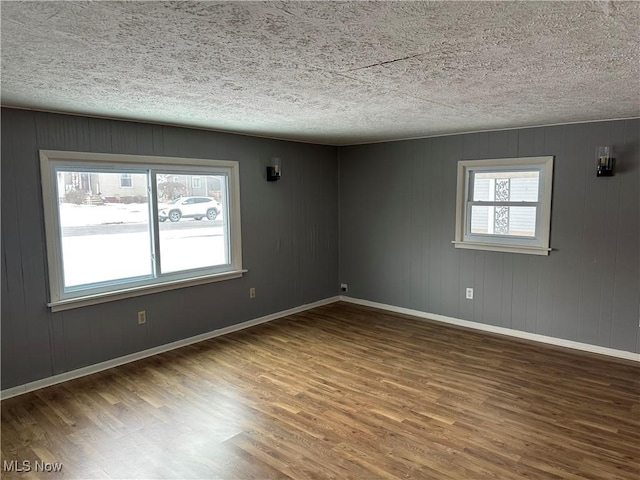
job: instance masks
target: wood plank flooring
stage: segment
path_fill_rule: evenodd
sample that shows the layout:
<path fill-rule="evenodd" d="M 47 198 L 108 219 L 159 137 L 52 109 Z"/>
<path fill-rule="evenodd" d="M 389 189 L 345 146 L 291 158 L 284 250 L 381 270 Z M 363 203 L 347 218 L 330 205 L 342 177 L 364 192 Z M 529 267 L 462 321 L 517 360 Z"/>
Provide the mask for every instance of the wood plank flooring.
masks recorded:
<path fill-rule="evenodd" d="M 2 478 L 125 478 L 324 479 L 640 479 L 640 367 L 635 363 L 451 327 L 344 303 L 336 303 L 89 376 L 3 401 L 1 451 L 4 468 L 12 461 L 30 462 L 31 472 L 3 471 Z M 36 462 L 63 463 L 61 472 L 34 472 Z"/>

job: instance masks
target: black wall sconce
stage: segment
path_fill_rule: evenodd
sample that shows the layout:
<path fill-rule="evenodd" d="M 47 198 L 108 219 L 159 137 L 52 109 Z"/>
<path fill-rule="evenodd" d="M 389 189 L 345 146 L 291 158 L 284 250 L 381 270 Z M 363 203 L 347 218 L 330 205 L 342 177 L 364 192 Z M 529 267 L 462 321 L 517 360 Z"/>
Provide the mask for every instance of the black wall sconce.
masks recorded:
<path fill-rule="evenodd" d="M 613 146 L 600 146 L 596 148 L 597 166 L 597 177 L 608 176 L 613 176 L 615 167 L 615 159 L 613 156 Z"/>
<path fill-rule="evenodd" d="M 271 165 L 267 166 L 267 181 L 278 181 L 281 177 L 281 162 L 279 158 L 271 158 Z"/>

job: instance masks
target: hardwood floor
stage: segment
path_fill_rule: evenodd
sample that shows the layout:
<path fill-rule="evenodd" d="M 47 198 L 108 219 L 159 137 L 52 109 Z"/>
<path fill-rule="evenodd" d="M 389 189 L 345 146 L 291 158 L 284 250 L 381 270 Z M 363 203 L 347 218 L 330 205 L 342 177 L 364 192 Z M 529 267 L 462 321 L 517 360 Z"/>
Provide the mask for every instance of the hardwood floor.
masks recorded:
<path fill-rule="evenodd" d="M 2 401 L 2 460 L 6 471 L 10 461 L 30 461 L 31 473 L 3 472 L 2 478 L 213 478 L 236 479 L 308 478 L 365 479 L 640 479 L 640 366 L 634 363 L 451 327 L 339 302 L 8 400 Z M 34 472 L 36 462 L 63 463 L 61 472 Z"/>

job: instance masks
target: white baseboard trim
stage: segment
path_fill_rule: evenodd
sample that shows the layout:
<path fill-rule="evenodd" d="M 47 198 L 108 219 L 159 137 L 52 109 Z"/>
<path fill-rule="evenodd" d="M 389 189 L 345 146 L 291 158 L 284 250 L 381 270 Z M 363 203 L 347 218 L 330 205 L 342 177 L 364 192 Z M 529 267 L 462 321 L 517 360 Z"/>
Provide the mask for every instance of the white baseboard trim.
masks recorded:
<path fill-rule="evenodd" d="M 0 391 L 0 401 L 16 396 L 50 386 L 95 373 L 138 360 L 189 345 L 251 327 L 321 306 L 340 301 L 340 296 L 336 296 L 261 317 L 177 341 L 120 357 L 56 375 Z"/>
<path fill-rule="evenodd" d="M 341 301 L 362 305 L 402 314 L 410 315 L 418 318 L 430 320 L 508 336 L 564 347 L 640 362 L 640 354 L 568 340 L 501 327 L 463 320 L 456 318 L 437 314 L 433 314 L 411 309 L 384 304 L 355 298 L 346 296 L 340 296 Z"/>

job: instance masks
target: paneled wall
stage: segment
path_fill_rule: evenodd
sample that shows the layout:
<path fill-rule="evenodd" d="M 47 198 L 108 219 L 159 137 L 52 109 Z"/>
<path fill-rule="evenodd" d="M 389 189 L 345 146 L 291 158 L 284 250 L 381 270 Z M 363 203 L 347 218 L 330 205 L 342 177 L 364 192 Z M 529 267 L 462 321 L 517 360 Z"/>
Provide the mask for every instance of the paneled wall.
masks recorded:
<path fill-rule="evenodd" d="M 348 283 L 350 296 L 377 302 L 626 351 L 639 352 L 640 246 L 639 228 L 640 216 L 640 120 L 590 123 L 459 135 L 417 140 L 348 147 L 340 149 L 340 281 Z M 451 242 L 454 238 L 457 161 L 471 159 L 536 156 L 555 155 L 550 257 L 455 249 Z M 618 170 L 613 178 L 596 178 L 595 146 L 611 144 L 617 149 Z M 474 287 L 474 300 L 465 300 L 465 287 Z"/>
<path fill-rule="evenodd" d="M 6 109 L 2 109 L 2 122 L 2 390 L 7 388 L 174 341 L 336 295 L 338 291 L 338 164 L 336 148 L 189 129 Z M 45 307 L 48 299 L 44 226 L 39 171 L 38 149 L 208 158 L 240 161 L 243 266 L 250 271 L 242 278 L 54 313 Z M 265 182 L 266 163 L 273 155 L 282 158 L 283 176 L 279 182 Z M 138 326 L 136 314 L 138 310 L 147 310 L 147 324 Z M 256 287 L 257 298 L 249 300 L 249 287 Z"/>
<path fill-rule="evenodd" d="M 402 307 L 628 351 L 639 352 L 640 268 L 640 120 L 616 121 L 459 135 L 409 141 L 336 148 L 181 128 L 7 109 L 2 109 L 2 322 L 1 326 L 2 390 L 15 386 L 336 295 L 339 281 L 348 283 L 350 296 Z M 242 216 L 243 264 L 249 271 L 243 278 L 54 313 L 47 310 L 47 280 L 38 149 L 176 156 L 236 160 L 240 161 Z M 463 250 L 453 248 L 457 160 L 540 155 L 556 155 L 550 244 L 555 250 L 547 257 Z M 611 144 L 617 148 L 618 172 L 613 178 L 595 178 L 595 146 Z M 265 182 L 265 167 L 272 156 L 283 158 L 283 178 L 278 182 Z M 147 310 L 148 324 L 137 325 L 136 311 Z M 464 299 L 465 286 L 476 289 L 473 301 Z M 248 288 L 256 287 L 257 299 L 248 299 Z"/>

